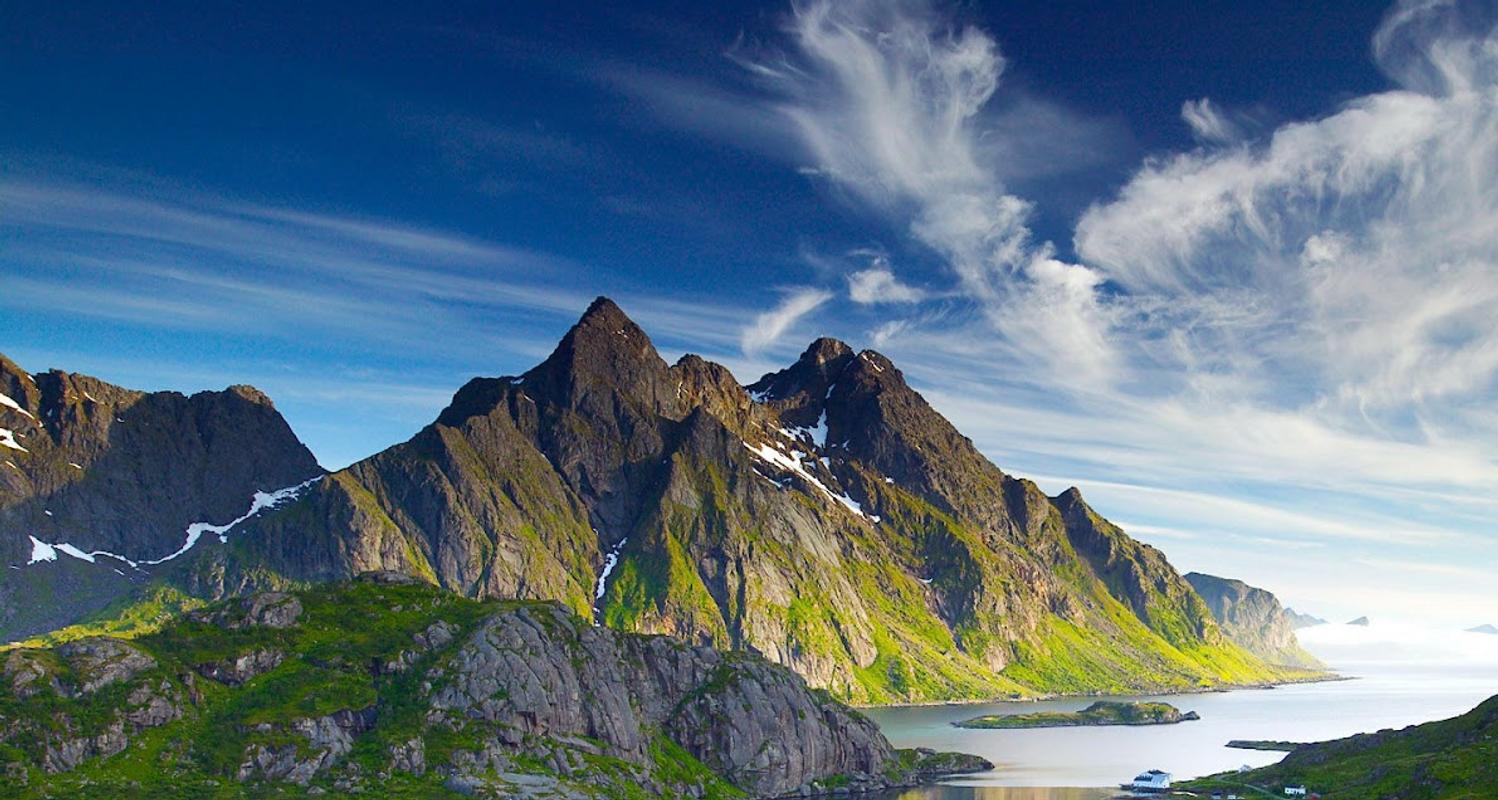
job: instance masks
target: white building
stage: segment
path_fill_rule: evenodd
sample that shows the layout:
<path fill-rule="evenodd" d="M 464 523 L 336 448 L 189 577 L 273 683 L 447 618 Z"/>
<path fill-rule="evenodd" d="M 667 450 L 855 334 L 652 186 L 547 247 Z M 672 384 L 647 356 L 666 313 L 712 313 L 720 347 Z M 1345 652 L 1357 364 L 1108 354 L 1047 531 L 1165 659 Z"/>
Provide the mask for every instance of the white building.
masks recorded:
<path fill-rule="evenodd" d="M 1301 785 L 1302 786 L 1288 786 L 1284 788 L 1284 794 L 1288 796 L 1304 796 L 1307 794 L 1307 790 L 1305 786 Z"/>
<path fill-rule="evenodd" d="M 1172 777 L 1170 773 L 1152 769 L 1136 776 L 1130 783 L 1122 784 L 1121 788 L 1138 792 L 1150 793 L 1161 792 L 1169 789 Z"/>

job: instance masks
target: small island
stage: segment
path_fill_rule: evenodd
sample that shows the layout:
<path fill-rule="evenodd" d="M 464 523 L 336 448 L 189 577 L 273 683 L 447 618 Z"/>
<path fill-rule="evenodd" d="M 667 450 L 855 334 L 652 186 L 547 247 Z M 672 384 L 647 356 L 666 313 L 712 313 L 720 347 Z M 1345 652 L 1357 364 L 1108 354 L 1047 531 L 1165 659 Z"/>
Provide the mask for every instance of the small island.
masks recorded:
<path fill-rule="evenodd" d="M 1306 743 L 1276 740 L 1235 740 L 1228 741 L 1226 747 L 1230 748 L 1250 750 L 1280 752 L 1290 752 L 1304 746 Z"/>
<path fill-rule="evenodd" d="M 1004 715 L 986 715 L 951 723 L 956 727 L 979 729 L 1013 729 L 1084 726 L 1130 726 L 1171 724 L 1200 719 L 1195 711 L 1183 713 L 1167 703 L 1155 702 L 1132 702 L 1099 701 L 1078 712 L 1040 712 Z"/>

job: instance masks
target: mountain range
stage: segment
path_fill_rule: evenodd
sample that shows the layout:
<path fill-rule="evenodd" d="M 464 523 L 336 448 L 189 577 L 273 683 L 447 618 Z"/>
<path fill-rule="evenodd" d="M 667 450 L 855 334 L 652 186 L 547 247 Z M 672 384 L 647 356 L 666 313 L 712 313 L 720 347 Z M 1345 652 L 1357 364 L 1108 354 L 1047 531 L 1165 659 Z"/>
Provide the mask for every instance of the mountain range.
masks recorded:
<path fill-rule="evenodd" d="M 466 597 L 548 601 L 621 632 L 670 635 L 697 645 L 757 653 L 848 702 L 869 703 L 989 698 L 1011 694 L 1151 691 L 1276 681 L 1313 675 L 1267 654 L 1221 602 L 1216 609 L 1156 549 L 1136 541 L 1094 511 L 1074 488 L 1054 497 L 998 468 L 920 396 L 886 357 L 827 338 L 814 342 L 794 364 L 744 387 L 722 366 L 691 355 L 667 364 L 642 330 L 612 302 L 600 297 L 545 360 L 522 375 L 472 379 L 434 420 L 409 440 L 333 473 L 324 473 L 263 395 L 247 386 L 191 396 L 132 392 L 61 371 L 32 376 L 4 360 L 6 464 L 0 477 L 1 637 L 22 638 L 70 623 L 140 617 L 144 601 L 173 608 L 256 591 L 297 589 L 377 571 L 406 574 Z"/>

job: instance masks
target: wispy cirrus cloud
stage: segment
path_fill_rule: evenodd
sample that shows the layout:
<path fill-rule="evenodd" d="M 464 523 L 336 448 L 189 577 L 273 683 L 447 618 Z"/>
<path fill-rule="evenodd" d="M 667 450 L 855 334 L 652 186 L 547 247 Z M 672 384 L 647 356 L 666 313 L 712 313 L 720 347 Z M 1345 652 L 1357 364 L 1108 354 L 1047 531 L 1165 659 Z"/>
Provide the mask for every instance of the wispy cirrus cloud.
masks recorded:
<path fill-rule="evenodd" d="M 776 342 L 800 320 L 832 299 L 832 292 L 820 289 L 803 287 L 786 292 L 781 302 L 774 308 L 755 317 L 742 333 L 742 350 L 749 355 L 757 355 Z"/>
<path fill-rule="evenodd" d="M 1147 161 L 1113 198 L 1096 203 L 1076 225 L 1074 262 L 1031 233 L 1034 202 L 1006 186 L 1004 127 L 995 123 L 1009 65 L 992 36 L 931 3 L 869 1 L 795 5 L 786 21 L 784 50 L 746 62 L 768 97 L 761 103 L 793 123 L 809 176 L 887 216 L 943 260 L 975 314 L 946 314 L 916 326 L 914 313 L 880 323 L 872 336 L 902 360 L 944 409 L 968 425 L 1001 461 L 1064 466 L 1077 477 L 1129 474 L 1131 484 L 1180 487 L 1220 503 L 1177 508 L 1169 516 L 1138 514 L 1162 496 L 1113 492 L 1121 514 L 1158 529 L 1187 530 L 1246 496 L 1288 540 L 1397 548 L 1417 542 L 1465 542 L 1492 534 L 1491 507 L 1480 501 L 1498 488 L 1498 429 L 1487 412 L 1498 386 L 1498 200 L 1498 40 L 1480 10 L 1450 1 L 1401 2 L 1373 38 L 1376 58 L 1397 86 L 1259 136 L 1242 115 L 1203 98 L 1184 103 L 1181 114 L 1198 147 Z M 848 277 L 851 299 L 868 303 L 894 277 L 863 271 Z M 1239 513 L 1230 528 L 1264 539 Z M 1343 531 L 1325 517 L 1359 520 Z M 1309 503 L 1329 511 L 1321 516 L 1302 513 Z"/>

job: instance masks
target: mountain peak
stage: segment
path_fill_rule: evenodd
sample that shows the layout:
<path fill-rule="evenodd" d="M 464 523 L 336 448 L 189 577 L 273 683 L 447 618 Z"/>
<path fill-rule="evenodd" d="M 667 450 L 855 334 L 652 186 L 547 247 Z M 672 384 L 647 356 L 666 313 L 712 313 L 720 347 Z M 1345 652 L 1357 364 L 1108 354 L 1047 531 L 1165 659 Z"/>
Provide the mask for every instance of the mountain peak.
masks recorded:
<path fill-rule="evenodd" d="M 799 358 L 798 363 L 805 362 L 820 365 L 841 360 L 852 354 L 853 350 L 849 345 L 842 341 L 831 337 L 821 337 L 811 343 Z"/>
<path fill-rule="evenodd" d="M 635 325 L 632 321 L 624 312 L 610 297 L 600 295 L 594 299 L 579 319 L 579 325 L 593 321 L 603 324 Z"/>
<path fill-rule="evenodd" d="M 620 385 L 633 385 L 640 371 L 664 374 L 666 367 L 647 335 L 620 307 L 607 297 L 600 296 L 594 300 L 545 361 L 527 373 L 527 377 L 541 378 L 548 375 L 560 378 L 575 373 L 585 373 L 604 377 Z"/>

